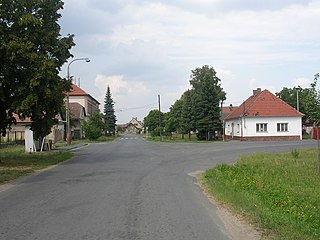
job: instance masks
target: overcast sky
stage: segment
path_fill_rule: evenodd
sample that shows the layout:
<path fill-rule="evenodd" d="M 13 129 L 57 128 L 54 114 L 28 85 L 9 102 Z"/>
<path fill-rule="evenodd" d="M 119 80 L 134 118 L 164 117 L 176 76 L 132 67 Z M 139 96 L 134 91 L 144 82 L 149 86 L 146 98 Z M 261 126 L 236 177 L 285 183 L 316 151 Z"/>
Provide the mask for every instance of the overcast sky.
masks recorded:
<path fill-rule="evenodd" d="M 91 63 L 75 62 L 70 66 L 71 74 L 80 80 L 81 87 L 100 102 L 102 111 L 106 87 L 110 85 L 115 107 L 118 123 L 127 123 L 133 116 L 143 120 L 150 110 L 157 108 L 157 94 L 161 95 L 162 111 L 168 111 L 170 106 L 190 87 L 189 82 L 191 70 L 207 64 L 215 69 L 227 96 L 226 104 L 238 105 L 252 94 L 252 90 L 258 87 L 275 92 L 279 91 L 284 87 L 293 87 L 299 85 L 307 88 L 313 80 L 314 73 L 320 72 L 320 0 L 169 0 L 66 0 L 60 22 L 62 35 L 74 34 L 76 45 L 71 51 L 75 58 L 90 57 Z M 61 75 L 66 76 L 66 68 L 64 67 Z"/>

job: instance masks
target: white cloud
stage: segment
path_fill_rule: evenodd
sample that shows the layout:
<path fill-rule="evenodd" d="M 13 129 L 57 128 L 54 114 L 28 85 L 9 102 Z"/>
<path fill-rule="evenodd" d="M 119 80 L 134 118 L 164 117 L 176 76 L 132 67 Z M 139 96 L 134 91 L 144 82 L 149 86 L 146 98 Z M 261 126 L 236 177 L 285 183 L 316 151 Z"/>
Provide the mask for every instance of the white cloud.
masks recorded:
<path fill-rule="evenodd" d="M 109 86 L 115 105 L 116 114 L 121 123 L 125 123 L 125 119 L 130 119 L 131 113 L 126 112 L 130 110 L 142 109 L 151 105 L 150 103 L 145 100 L 150 98 L 150 91 L 148 87 L 144 83 L 136 81 L 126 81 L 122 75 L 114 76 L 97 75 L 95 82 L 95 86 L 99 89 L 100 93 L 98 100 L 103 103 L 107 86 Z M 103 104 L 101 104 L 101 109 L 103 112 Z"/>
<path fill-rule="evenodd" d="M 320 30 L 320 0 L 272 0 L 261 3 L 250 0 L 202 0 L 198 1 L 188 0 L 161 0 L 157 1 L 139 0 L 122 1 L 84 0 L 71 0 L 66 2 L 62 15 L 67 15 L 65 21 L 61 21 L 64 32 L 75 33 L 77 46 L 72 50 L 75 57 L 89 57 L 93 60 L 84 71 L 81 64 L 72 65 L 72 72 L 83 79 L 82 83 L 90 93 L 95 86 L 99 88 L 99 101 L 103 102 L 106 86 L 109 84 L 118 109 L 132 108 L 154 104 L 157 100 L 157 94 L 162 94 L 163 106 L 171 106 L 189 86 L 188 78 L 193 68 L 209 65 L 215 68 L 227 95 L 227 101 L 234 104 L 240 103 L 252 93 L 252 89 L 259 87 L 266 88 L 273 92 L 285 86 L 292 86 L 294 80 L 294 85 L 309 86 L 310 80 L 299 76 L 310 76 L 319 70 L 320 52 Z M 119 117 L 130 120 L 129 114 L 141 117 L 145 116 L 149 109 L 138 112 L 131 112 Z"/>
<path fill-rule="evenodd" d="M 309 88 L 311 83 L 311 81 L 307 78 L 302 77 L 300 78 L 295 79 L 295 83 L 294 85 L 295 87 L 299 86 L 303 88 Z"/>

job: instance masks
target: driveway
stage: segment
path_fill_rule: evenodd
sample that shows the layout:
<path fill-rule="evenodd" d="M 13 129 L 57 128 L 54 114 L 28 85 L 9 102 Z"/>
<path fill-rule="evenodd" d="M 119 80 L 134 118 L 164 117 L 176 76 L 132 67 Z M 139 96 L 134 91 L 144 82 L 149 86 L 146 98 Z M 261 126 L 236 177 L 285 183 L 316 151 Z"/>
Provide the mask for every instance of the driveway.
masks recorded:
<path fill-rule="evenodd" d="M 144 141 L 141 137 L 134 135 L 128 135 L 110 143 L 91 144 L 86 147 L 75 150 L 76 156 L 72 159 L 51 169 L 15 182 L 13 187 L 0 193 L 0 239 L 19 239 L 23 240 L 48 239 L 78 239 L 128 239 L 155 240 L 159 239 L 176 240 L 201 239 L 205 240 L 214 239 L 231 239 L 231 235 L 217 213 L 217 207 L 210 202 L 195 183 L 195 179 L 188 174 L 193 172 L 210 168 L 220 162 L 233 162 L 241 154 L 249 154 L 255 152 L 277 152 L 290 151 L 296 148 L 315 147 L 317 142 L 311 141 L 283 142 L 246 142 L 190 143 L 156 143 Z"/>

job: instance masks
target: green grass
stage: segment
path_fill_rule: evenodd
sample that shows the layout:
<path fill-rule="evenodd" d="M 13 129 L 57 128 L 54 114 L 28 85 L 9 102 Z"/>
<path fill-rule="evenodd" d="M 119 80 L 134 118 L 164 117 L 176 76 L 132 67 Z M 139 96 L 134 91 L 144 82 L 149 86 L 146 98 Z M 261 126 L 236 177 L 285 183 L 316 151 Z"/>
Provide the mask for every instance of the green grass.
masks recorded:
<path fill-rule="evenodd" d="M 74 155 L 69 152 L 52 152 L 32 153 L 32 154 L 24 152 L 24 147 L 20 145 L 12 145 L 14 146 L 0 147 L 0 183 L 2 183 L 18 178 L 18 177 L 30 174 L 37 170 L 38 170 L 57 164 L 70 158 Z"/>
<path fill-rule="evenodd" d="M 104 142 L 108 142 L 113 141 L 119 137 L 117 136 L 102 136 L 95 140 L 84 139 L 78 140 L 72 140 L 71 144 L 73 145 L 83 143 L 93 143 Z M 66 141 L 60 141 L 55 144 L 56 147 L 62 147 L 67 146 Z"/>
<path fill-rule="evenodd" d="M 258 227 L 264 229 L 263 234 L 266 239 L 302 239 L 307 240 L 320 239 L 320 175 L 317 170 L 317 152 L 314 148 L 310 150 L 301 150 L 298 155 L 295 150 L 290 153 L 282 154 L 255 154 L 251 156 L 242 156 L 236 164 L 232 165 L 221 164 L 205 172 L 202 177 L 202 181 L 211 193 L 221 202 L 225 204 L 238 214 L 242 215 Z"/>
<path fill-rule="evenodd" d="M 191 135 L 191 139 L 190 140 L 188 134 L 185 134 L 183 139 L 182 137 L 182 134 L 174 134 L 176 135 L 168 136 L 163 136 L 162 139 L 163 142 L 190 142 L 194 143 L 205 142 L 216 142 L 214 141 L 209 141 L 201 140 L 201 141 L 196 138 L 198 137 L 194 134 Z M 160 137 L 158 136 L 152 137 L 154 136 L 150 136 L 146 137 L 145 135 L 145 139 L 149 141 L 158 142 L 160 142 Z"/>

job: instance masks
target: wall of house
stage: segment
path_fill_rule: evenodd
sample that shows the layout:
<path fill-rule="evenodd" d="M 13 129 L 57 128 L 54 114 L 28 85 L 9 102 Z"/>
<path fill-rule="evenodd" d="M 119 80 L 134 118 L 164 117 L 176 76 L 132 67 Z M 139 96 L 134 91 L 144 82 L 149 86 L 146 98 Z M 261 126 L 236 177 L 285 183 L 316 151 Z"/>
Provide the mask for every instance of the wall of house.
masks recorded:
<path fill-rule="evenodd" d="M 87 97 L 83 96 L 69 96 L 69 102 L 72 103 L 78 103 L 84 107 L 85 107 L 85 98 Z"/>
<path fill-rule="evenodd" d="M 87 117 L 91 116 L 95 111 L 99 111 L 99 104 L 97 104 L 97 102 L 89 96 L 69 96 L 69 102 L 72 103 L 78 103 L 84 107 L 86 111 L 87 115 Z"/>
<path fill-rule="evenodd" d="M 96 102 L 95 100 L 90 97 L 87 97 L 86 101 L 87 103 L 86 109 L 87 113 L 87 115 L 90 115 L 88 116 L 93 115 L 91 114 L 99 110 L 99 106 Z"/>
<path fill-rule="evenodd" d="M 245 138 L 249 140 L 257 140 L 258 137 L 262 140 L 270 140 L 277 139 L 286 140 L 284 139 L 291 140 L 295 140 L 302 139 L 302 121 L 301 117 L 244 117 L 246 118 L 226 120 L 225 125 L 225 135 L 229 138 L 240 139 Z M 256 123 L 267 123 L 267 132 L 256 132 Z M 280 132 L 277 129 L 277 123 L 288 123 L 288 131 Z"/>

